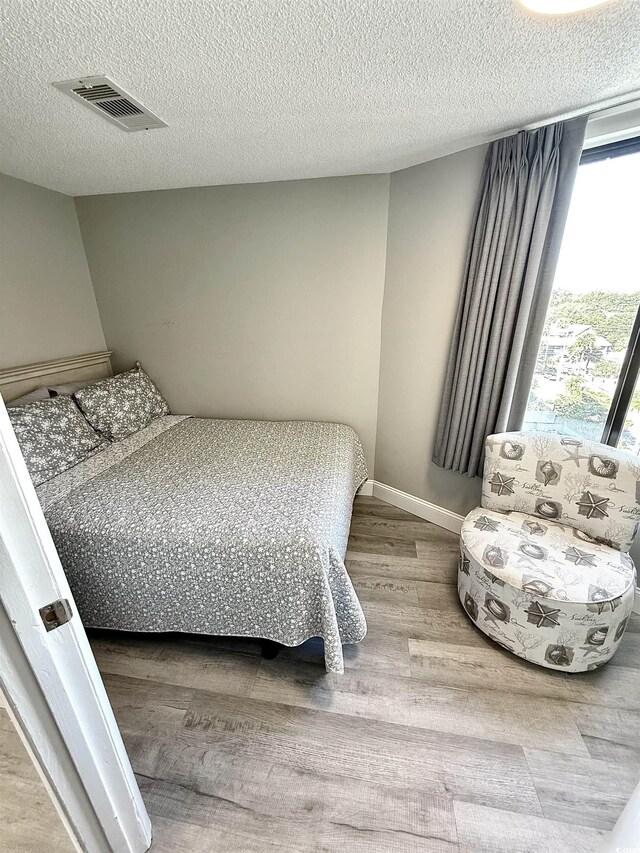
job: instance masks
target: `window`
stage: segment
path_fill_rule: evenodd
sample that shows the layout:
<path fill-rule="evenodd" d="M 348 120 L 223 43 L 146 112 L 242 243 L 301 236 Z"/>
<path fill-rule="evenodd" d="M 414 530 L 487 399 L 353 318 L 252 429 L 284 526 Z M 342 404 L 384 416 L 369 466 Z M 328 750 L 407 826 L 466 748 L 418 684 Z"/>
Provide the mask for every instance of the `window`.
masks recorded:
<path fill-rule="evenodd" d="M 585 151 L 579 166 L 523 426 L 527 430 L 559 432 L 606 443 L 640 453 L 640 157 L 640 137 Z"/>

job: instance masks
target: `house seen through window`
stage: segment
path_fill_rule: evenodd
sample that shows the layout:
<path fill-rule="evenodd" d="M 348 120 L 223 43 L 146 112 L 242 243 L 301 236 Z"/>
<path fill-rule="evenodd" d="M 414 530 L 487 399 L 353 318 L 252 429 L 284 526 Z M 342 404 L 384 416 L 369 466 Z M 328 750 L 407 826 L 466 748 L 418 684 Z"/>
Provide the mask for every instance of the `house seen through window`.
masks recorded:
<path fill-rule="evenodd" d="M 607 443 L 640 453 L 640 276 L 640 139 L 585 153 L 577 174 L 551 298 L 538 356 L 523 429 L 556 432 Z"/>

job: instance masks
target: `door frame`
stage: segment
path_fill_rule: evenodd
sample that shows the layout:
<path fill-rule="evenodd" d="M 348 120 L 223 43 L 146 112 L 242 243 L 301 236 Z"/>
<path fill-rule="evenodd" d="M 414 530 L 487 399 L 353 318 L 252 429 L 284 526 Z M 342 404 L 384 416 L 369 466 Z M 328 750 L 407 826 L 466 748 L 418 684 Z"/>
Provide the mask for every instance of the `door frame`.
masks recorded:
<path fill-rule="evenodd" d="M 4 405 L 0 402 L 0 688 L 43 777 L 54 794 L 54 800 L 77 847 L 90 853 L 142 853 L 151 846 L 151 824 L 80 617 Z M 59 598 L 68 600 L 72 614 L 69 621 L 48 632 L 38 610 Z"/>

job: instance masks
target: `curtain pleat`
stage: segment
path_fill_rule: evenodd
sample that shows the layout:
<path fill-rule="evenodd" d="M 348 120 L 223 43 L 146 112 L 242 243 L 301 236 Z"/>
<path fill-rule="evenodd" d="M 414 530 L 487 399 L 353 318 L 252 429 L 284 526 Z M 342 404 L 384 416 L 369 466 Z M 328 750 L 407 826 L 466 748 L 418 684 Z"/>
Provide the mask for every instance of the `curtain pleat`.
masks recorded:
<path fill-rule="evenodd" d="M 511 136 L 493 143 L 487 152 L 476 206 L 461 295 L 444 386 L 432 461 L 441 467 L 474 476 L 480 471 L 485 437 L 491 433 L 521 428 L 544 319 L 551 291 L 560 243 L 584 137 L 586 117 Z"/>

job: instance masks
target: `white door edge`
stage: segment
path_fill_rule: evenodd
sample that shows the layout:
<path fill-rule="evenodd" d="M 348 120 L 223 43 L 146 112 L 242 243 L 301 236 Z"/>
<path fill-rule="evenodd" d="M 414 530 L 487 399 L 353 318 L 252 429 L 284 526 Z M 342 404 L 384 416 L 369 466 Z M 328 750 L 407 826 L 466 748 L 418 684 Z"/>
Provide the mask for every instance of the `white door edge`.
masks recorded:
<path fill-rule="evenodd" d="M 103 684 L 52 539 L 3 403 L 0 401 L 0 562 L 2 569 L 0 628 L 0 667 L 2 687 L 9 704 L 82 849 L 95 853 L 142 853 L 151 845 L 151 825 Z M 38 609 L 59 598 L 68 599 L 74 614 L 70 621 L 47 633 Z"/>

